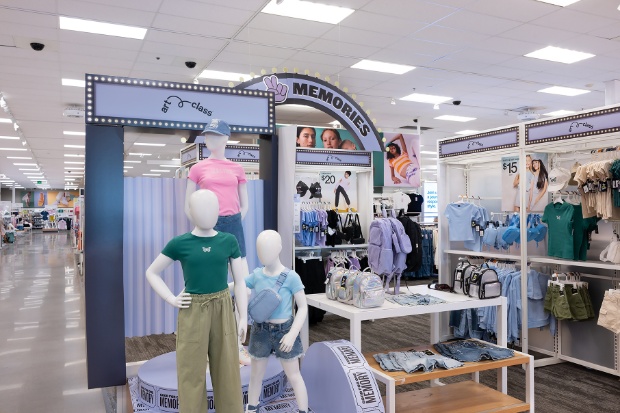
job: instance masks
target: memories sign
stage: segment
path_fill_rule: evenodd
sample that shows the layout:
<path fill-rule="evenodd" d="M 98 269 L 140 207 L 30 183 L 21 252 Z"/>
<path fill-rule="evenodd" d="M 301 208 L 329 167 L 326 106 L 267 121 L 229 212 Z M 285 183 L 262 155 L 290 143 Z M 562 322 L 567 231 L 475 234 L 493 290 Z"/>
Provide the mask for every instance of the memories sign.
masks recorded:
<path fill-rule="evenodd" d="M 232 132 L 259 134 L 272 134 L 275 130 L 274 94 L 269 91 L 241 90 L 233 88 L 174 82 L 161 81 L 91 74 L 87 74 L 85 91 L 86 111 L 86 123 L 125 126 L 201 130 L 213 119 L 224 119 L 230 126 Z"/>
<path fill-rule="evenodd" d="M 335 86 L 316 77 L 292 73 L 279 73 L 253 79 L 238 85 L 238 89 L 266 91 L 273 92 L 275 99 L 275 104 L 296 104 L 310 106 L 329 114 L 339 121 L 352 135 L 356 140 L 359 148 L 369 151 L 382 151 L 381 138 L 378 132 L 362 107 L 346 93 Z"/>

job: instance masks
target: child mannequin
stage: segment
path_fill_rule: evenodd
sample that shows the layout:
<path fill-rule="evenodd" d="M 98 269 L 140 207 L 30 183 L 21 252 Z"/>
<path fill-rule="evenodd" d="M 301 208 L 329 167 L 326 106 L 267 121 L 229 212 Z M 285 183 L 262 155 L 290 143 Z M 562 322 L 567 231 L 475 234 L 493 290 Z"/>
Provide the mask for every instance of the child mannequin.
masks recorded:
<path fill-rule="evenodd" d="M 237 338 L 235 334 L 235 319 L 227 283 L 229 264 L 232 271 L 239 312 L 237 331 L 239 338 L 244 342 L 247 328 L 247 298 L 244 277 L 247 273 L 241 259 L 237 242 L 233 235 L 213 230 L 218 218 L 219 205 L 217 196 L 209 190 L 198 190 L 189 198 L 189 212 L 195 225 L 192 232 L 173 238 L 146 271 L 147 280 L 155 291 L 168 303 L 180 309 L 177 322 L 177 366 L 180 413 L 205 413 L 208 409 L 206 387 L 206 366 L 210 361 L 210 372 L 213 385 L 215 407 L 218 412 L 242 413 L 243 409 L 239 368 Z M 186 288 L 177 296 L 173 294 L 163 280 L 161 274 L 175 260 L 181 261 Z"/>
<path fill-rule="evenodd" d="M 304 354 L 299 334 L 308 312 L 303 286 L 298 274 L 288 269 L 280 262 L 279 255 L 282 249 L 282 241 L 280 235 L 276 232 L 269 229 L 260 233 L 257 239 L 257 252 L 259 260 L 264 264 L 264 268 L 258 268 L 251 274 L 246 277 L 246 284 L 248 288 L 255 289 L 257 293 L 266 288 L 273 288 L 278 278 L 282 272 L 288 272 L 287 276 L 279 292 L 282 297 L 282 301 L 269 320 L 263 323 L 256 323 L 251 327 L 249 350 L 252 361 L 251 375 L 249 387 L 247 412 L 257 412 L 262 383 L 270 354 L 274 353 L 280 361 L 289 381 L 293 388 L 300 413 L 305 413 L 308 409 L 308 399 L 306 386 L 300 373 L 298 359 Z M 294 299 L 299 309 L 293 319 L 291 295 Z"/>

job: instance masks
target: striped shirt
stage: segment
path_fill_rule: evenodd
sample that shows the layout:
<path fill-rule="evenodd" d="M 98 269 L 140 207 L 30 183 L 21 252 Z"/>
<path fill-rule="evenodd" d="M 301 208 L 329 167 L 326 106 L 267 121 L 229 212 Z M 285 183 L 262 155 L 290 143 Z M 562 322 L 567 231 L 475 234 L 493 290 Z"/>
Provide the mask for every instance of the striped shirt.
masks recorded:
<path fill-rule="evenodd" d="M 411 162 L 407 154 L 405 152 L 399 156 L 388 161 L 390 166 L 401 176 L 404 177 L 406 176 L 406 171 L 408 166 Z"/>

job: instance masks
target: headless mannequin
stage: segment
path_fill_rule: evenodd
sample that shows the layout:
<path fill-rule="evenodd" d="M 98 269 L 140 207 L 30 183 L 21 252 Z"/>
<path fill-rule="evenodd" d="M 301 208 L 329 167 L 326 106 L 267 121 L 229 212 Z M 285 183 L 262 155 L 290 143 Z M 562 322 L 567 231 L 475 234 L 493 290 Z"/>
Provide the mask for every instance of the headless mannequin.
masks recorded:
<path fill-rule="evenodd" d="M 219 205 L 217 197 L 212 191 L 204 190 L 198 190 L 193 193 L 188 202 L 188 212 L 195 227 L 191 232 L 196 237 L 214 237 L 219 233 L 213 229 L 218 219 Z M 146 278 L 155 292 L 171 305 L 178 308 L 189 308 L 192 300 L 191 295 L 183 290 L 180 294 L 176 295 L 171 291 L 163 280 L 161 275 L 164 270 L 171 265 L 174 261 L 166 255 L 160 254 L 146 271 Z M 229 263 L 233 277 L 235 294 L 237 298 L 237 305 L 239 313 L 237 327 L 239 340 L 245 341 L 247 329 L 247 298 L 246 287 L 244 279 L 247 274 L 247 267 L 240 258 L 230 258 Z M 237 369 L 237 366 L 230 366 Z"/>
<path fill-rule="evenodd" d="M 270 277 L 277 277 L 287 268 L 280 262 L 279 255 L 282 249 L 282 241 L 280 236 L 276 231 L 267 230 L 258 235 L 257 242 L 257 250 L 258 258 L 264 266 L 263 273 Z M 292 359 L 288 360 L 280 359 L 284 371 L 293 388 L 300 411 L 308 412 L 308 399 L 306 387 L 300 372 L 298 359 Z M 280 349 L 285 352 L 290 352 L 294 342 L 302 327 L 308 312 L 306 299 L 303 289 L 293 295 L 298 308 L 291 329 L 282 339 L 280 343 Z M 251 375 L 248 394 L 248 405 L 257 406 L 262 388 L 262 382 L 267 367 L 268 359 L 252 359 Z M 289 319 L 271 319 L 267 322 L 274 324 L 282 324 Z"/>

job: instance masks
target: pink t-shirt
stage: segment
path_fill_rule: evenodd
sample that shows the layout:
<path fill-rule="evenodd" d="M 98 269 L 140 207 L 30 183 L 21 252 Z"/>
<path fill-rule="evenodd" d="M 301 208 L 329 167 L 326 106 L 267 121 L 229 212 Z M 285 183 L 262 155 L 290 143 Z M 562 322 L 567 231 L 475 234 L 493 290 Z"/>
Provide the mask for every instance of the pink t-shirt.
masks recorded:
<path fill-rule="evenodd" d="M 219 215 L 222 216 L 234 215 L 240 212 L 240 204 L 238 190 L 238 185 L 247 181 L 242 166 L 232 161 L 227 160 L 209 159 L 204 159 L 191 167 L 188 178 L 199 185 L 200 189 L 207 189 L 213 191 L 218 198 L 219 204 Z"/>

